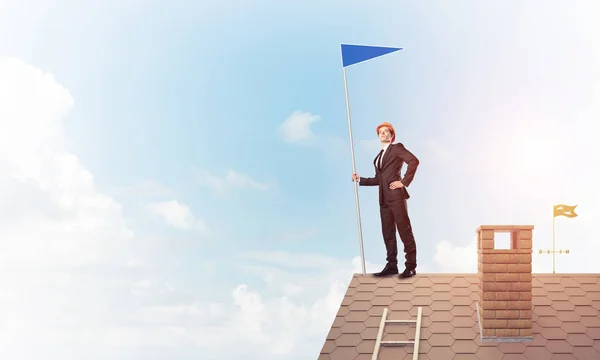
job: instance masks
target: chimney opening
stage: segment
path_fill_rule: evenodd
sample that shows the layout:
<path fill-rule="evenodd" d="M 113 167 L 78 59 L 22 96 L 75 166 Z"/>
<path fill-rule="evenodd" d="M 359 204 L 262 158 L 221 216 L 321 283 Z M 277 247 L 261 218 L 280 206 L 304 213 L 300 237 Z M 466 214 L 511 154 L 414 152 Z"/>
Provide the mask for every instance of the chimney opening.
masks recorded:
<path fill-rule="evenodd" d="M 494 249 L 504 250 L 508 250 L 512 248 L 511 245 L 511 233 L 507 232 L 495 232 L 494 235 Z"/>

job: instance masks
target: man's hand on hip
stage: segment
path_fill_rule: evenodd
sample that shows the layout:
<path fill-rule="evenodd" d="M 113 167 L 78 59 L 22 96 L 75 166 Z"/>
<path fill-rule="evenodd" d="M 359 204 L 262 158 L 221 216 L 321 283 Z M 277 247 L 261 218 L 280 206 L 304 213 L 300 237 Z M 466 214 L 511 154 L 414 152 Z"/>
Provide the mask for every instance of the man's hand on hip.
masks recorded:
<path fill-rule="evenodd" d="M 404 186 L 401 181 L 395 181 L 390 184 L 390 189 L 398 189 L 404 187 Z"/>

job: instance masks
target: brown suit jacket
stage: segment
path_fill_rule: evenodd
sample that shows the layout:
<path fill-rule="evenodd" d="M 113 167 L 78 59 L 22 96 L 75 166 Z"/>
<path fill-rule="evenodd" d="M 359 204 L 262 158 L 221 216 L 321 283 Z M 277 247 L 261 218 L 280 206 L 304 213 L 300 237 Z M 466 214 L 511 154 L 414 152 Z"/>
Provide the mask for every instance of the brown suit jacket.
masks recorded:
<path fill-rule="evenodd" d="M 379 186 L 379 201 L 380 205 L 399 200 L 411 198 L 406 188 L 412 183 L 415 174 L 420 161 L 400 143 L 395 144 L 390 144 L 384 155 L 382 160 L 381 169 L 377 166 L 378 154 L 374 160 L 375 172 L 375 177 L 369 178 L 360 177 L 359 186 Z M 392 182 L 400 180 L 405 186 L 399 189 L 390 189 L 389 186 Z M 402 179 L 401 174 L 404 163 L 407 163 L 407 171 Z"/>

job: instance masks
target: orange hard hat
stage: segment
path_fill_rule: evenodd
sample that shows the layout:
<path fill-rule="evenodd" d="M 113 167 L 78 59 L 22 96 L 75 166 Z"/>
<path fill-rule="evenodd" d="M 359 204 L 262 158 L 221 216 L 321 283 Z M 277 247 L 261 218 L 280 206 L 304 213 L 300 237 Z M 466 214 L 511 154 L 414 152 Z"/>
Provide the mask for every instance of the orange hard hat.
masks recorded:
<path fill-rule="evenodd" d="M 395 130 L 393 126 L 390 123 L 386 122 L 382 122 L 376 129 L 376 133 L 379 134 L 379 131 L 381 127 L 388 127 L 390 130 L 392 134 L 392 137 L 391 142 L 393 143 L 395 139 Z"/>

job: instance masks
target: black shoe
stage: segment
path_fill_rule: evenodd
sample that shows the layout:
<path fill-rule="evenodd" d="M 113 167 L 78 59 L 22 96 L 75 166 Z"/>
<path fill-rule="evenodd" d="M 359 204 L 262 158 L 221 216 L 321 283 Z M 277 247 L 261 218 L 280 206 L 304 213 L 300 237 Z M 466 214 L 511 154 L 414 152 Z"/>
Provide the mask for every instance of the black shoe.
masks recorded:
<path fill-rule="evenodd" d="M 413 270 L 407 269 L 402 273 L 400 275 L 401 278 L 406 278 L 411 277 L 416 275 L 416 270 Z"/>
<path fill-rule="evenodd" d="M 386 265 L 384 269 L 380 272 L 373 274 L 375 276 L 380 276 L 395 275 L 399 273 L 398 268 L 390 265 L 388 265 L 390 264 Z"/>

